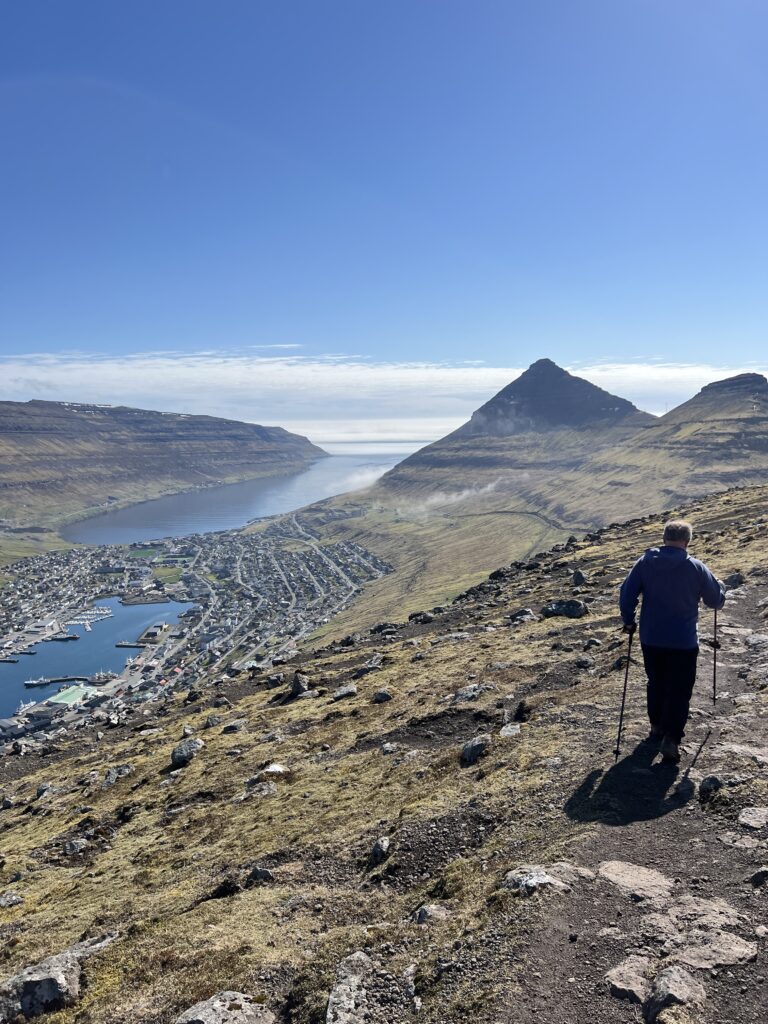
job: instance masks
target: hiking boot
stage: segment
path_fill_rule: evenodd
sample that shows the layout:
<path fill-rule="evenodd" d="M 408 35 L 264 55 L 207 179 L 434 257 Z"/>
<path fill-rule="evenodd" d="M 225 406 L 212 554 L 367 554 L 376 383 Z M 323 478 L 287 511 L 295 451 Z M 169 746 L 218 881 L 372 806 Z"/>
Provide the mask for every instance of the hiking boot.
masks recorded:
<path fill-rule="evenodd" d="M 680 754 L 678 745 L 669 735 L 665 735 L 662 741 L 660 749 L 661 754 L 664 761 L 676 763 L 680 761 Z"/>

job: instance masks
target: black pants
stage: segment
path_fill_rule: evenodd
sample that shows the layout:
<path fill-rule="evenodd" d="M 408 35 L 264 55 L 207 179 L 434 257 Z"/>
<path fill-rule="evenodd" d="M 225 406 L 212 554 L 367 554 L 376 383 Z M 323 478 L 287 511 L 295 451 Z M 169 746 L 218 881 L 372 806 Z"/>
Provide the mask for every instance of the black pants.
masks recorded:
<path fill-rule="evenodd" d="M 647 691 L 647 707 L 651 725 L 678 743 L 682 740 L 689 712 L 689 705 L 696 677 L 698 647 L 690 649 L 677 649 L 652 646 L 643 644 L 642 648 L 645 670 L 648 678 Z"/>

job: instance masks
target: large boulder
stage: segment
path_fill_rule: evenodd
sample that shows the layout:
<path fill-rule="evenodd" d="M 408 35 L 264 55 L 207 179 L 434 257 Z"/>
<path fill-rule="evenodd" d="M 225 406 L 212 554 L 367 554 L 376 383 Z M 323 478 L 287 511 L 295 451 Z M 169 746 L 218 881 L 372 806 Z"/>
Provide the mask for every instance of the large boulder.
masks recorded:
<path fill-rule="evenodd" d="M 262 1003 L 254 1001 L 253 996 L 233 991 L 223 991 L 206 1000 L 196 1004 L 177 1017 L 174 1024 L 274 1024 L 276 1017 Z"/>
<path fill-rule="evenodd" d="M 82 977 L 82 961 L 101 951 L 115 939 L 115 934 L 99 939 L 86 940 L 23 970 L 0 984 L 0 1020 L 13 1020 L 20 1016 L 30 1019 L 74 1005 L 80 997 Z"/>
<path fill-rule="evenodd" d="M 171 754 L 171 764 L 174 769 L 185 767 L 190 763 L 205 746 L 204 740 L 197 738 L 188 738 L 177 745 L 173 750 Z"/>

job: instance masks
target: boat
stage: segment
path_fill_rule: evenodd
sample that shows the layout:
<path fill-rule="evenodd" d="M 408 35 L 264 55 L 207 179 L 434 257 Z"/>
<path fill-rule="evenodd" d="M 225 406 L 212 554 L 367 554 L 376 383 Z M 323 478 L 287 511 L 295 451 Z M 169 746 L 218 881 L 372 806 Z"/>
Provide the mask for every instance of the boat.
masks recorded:
<path fill-rule="evenodd" d="M 26 713 L 30 709 L 36 705 L 36 701 L 29 701 L 27 702 L 21 701 L 16 709 L 15 714 L 16 716 L 20 716 Z"/>
<path fill-rule="evenodd" d="M 117 678 L 118 674 L 115 672 L 102 670 L 89 677 L 88 682 L 93 685 L 103 684 L 111 681 Z"/>
<path fill-rule="evenodd" d="M 41 678 L 26 680 L 23 685 L 28 688 L 39 687 L 51 685 L 52 681 L 51 679 L 44 677 L 39 677 Z"/>

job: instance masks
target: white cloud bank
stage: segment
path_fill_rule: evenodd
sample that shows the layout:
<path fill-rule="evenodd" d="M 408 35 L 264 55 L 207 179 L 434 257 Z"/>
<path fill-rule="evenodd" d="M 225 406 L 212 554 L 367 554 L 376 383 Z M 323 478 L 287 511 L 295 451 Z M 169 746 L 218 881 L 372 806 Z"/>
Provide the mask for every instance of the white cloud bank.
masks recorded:
<path fill-rule="evenodd" d="M 277 424 L 306 435 L 318 443 L 360 442 L 423 443 L 444 435 L 467 420 L 474 410 L 522 372 L 522 367 L 492 367 L 477 363 L 377 362 L 336 354 L 318 358 L 283 352 L 274 355 L 219 352 L 178 353 L 164 351 L 127 356 L 47 353 L 0 357 L 0 399 L 23 401 L 31 398 L 126 405 L 163 410 L 215 415 L 268 424 Z M 766 372 L 766 366 L 636 362 L 568 366 L 569 370 L 653 413 L 661 413 L 695 394 L 705 384 L 742 372 Z"/>

